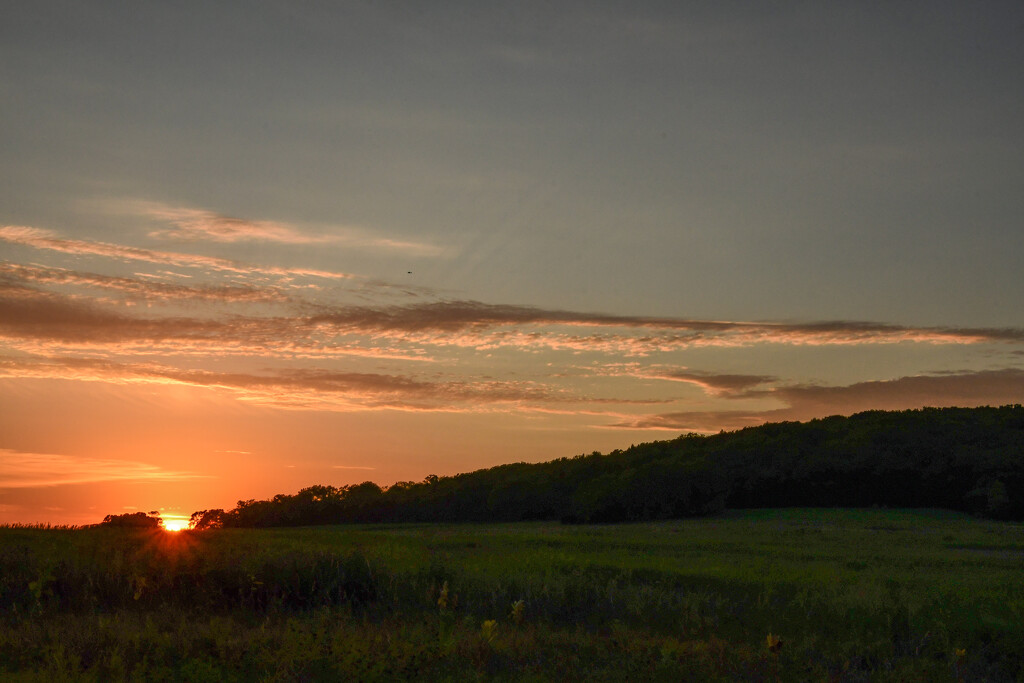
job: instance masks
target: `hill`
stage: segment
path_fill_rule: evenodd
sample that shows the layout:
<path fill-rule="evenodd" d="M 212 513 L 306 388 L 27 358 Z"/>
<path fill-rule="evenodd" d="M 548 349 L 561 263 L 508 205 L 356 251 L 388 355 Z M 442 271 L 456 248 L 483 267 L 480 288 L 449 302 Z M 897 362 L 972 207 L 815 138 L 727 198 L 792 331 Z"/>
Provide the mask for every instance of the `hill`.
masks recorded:
<path fill-rule="evenodd" d="M 318 485 L 267 500 L 241 500 L 233 510 L 200 510 L 191 517 L 196 528 L 285 526 L 363 522 L 429 522 L 550 520 L 583 523 L 651 520 L 712 514 L 727 508 L 802 507 L 872 507 L 946 508 L 998 519 L 1024 520 L 1024 407 L 1018 406 L 877 411 L 798 422 L 775 423 L 707 436 L 690 433 L 671 440 L 646 443 L 604 454 L 598 452 L 536 464 L 509 464 L 448 477 L 429 476 L 422 482 L 399 482 L 384 489 L 371 482 L 341 487 Z"/>

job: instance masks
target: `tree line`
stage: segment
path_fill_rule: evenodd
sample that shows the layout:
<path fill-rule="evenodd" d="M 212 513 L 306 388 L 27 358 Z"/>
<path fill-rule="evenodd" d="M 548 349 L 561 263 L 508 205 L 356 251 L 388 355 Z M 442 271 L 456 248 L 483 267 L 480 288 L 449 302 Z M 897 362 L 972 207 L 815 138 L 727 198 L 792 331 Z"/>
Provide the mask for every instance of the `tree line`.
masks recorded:
<path fill-rule="evenodd" d="M 429 476 L 419 482 L 399 482 L 384 488 L 370 481 L 348 486 L 317 485 L 266 500 L 240 500 L 235 508 L 196 511 L 191 517 L 192 528 L 293 526 L 361 522 L 429 522 L 559 520 L 566 523 L 599 523 L 680 518 L 712 514 L 727 508 L 791 507 L 922 507 L 951 509 L 997 519 L 1024 520 L 1024 406 L 876 411 L 797 422 L 772 423 L 713 435 L 686 434 L 670 440 L 645 443 L 604 454 L 598 452 L 534 464 L 508 464 L 447 477 Z"/>
<path fill-rule="evenodd" d="M 106 515 L 101 523 L 92 526 L 114 527 L 151 530 L 161 528 L 164 524 L 159 511 L 153 511 L 149 512 L 141 512 L 117 514 L 110 514 Z"/>

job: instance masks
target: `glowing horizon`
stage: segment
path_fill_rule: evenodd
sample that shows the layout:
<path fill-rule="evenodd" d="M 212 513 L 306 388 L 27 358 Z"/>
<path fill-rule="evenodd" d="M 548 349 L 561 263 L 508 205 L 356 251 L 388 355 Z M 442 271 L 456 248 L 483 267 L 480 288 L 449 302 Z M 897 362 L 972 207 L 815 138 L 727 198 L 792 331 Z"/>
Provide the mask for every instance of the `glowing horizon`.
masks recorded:
<path fill-rule="evenodd" d="M 163 517 L 163 527 L 166 531 L 173 532 L 178 532 L 187 529 L 189 526 L 189 520 L 181 518 L 173 518 Z"/>

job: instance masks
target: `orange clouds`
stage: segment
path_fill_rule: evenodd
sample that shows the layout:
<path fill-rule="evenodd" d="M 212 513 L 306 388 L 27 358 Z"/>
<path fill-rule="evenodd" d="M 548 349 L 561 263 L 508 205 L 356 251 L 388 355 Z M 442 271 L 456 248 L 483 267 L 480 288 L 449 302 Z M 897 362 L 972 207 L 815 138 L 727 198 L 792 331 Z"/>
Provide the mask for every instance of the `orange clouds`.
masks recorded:
<path fill-rule="evenodd" d="M 325 306 L 294 300 L 275 288 L 235 286 L 181 286 L 31 267 L 5 266 L 6 282 L 0 280 L 0 336 L 15 344 L 23 339 L 41 343 L 81 345 L 109 344 L 112 351 L 131 349 L 140 353 L 139 345 L 153 344 L 185 353 L 198 352 L 263 355 L 380 355 L 396 357 L 423 355 L 423 347 L 447 348 L 569 351 L 638 356 L 707 347 L 736 348 L 765 344 L 812 345 L 891 344 L 905 342 L 940 344 L 970 344 L 1016 341 L 1022 333 L 1012 330 L 909 328 L 861 323 L 817 325 L 733 323 L 598 316 L 468 301 L 446 301 L 400 306 Z M 190 316 L 147 311 L 144 315 L 88 297 L 60 294 L 28 286 L 53 283 L 106 288 L 153 301 L 216 305 L 244 303 L 288 304 L 280 315 L 242 315 L 211 308 Z M 663 377 L 725 390 L 758 377 L 715 377 L 686 373 Z M 565 330 L 570 329 L 617 326 L 616 333 L 574 334 Z M 390 352 L 372 353 L 382 342 L 393 347 Z"/>
<path fill-rule="evenodd" d="M 139 200 L 115 200 L 101 203 L 107 208 L 119 213 L 125 212 L 158 220 L 171 226 L 151 230 L 148 236 L 159 239 L 229 243 L 257 241 L 291 245 L 341 245 L 352 248 L 398 252 L 414 256 L 440 256 L 444 251 L 437 246 L 425 243 L 378 236 L 367 231 L 353 228 L 331 228 L 329 232 L 309 233 L 283 221 L 249 220 L 194 207 L 170 205 L 158 202 Z"/>
<path fill-rule="evenodd" d="M 690 383 L 700 387 L 709 394 L 725 396 L 735 395 L 749 389 L 774 381 L 776 378 L 769 376 L 754 375 L 724 374 L 677 370 L 679 371 L 653 372 L 649 376 L 660 379 Z"/>
<path fill-rule="evenodd" d="M 0 263 L 0 375 L 11 379 L 44 377 L 115 384 L 185 385 L 216 391 L 246 402 L 282 408 L 329 411 L 395 410 L 478 412 L 507 410 L 613 419 L 617 427 L 634 429 L 707 430 L 876 407 L 911 407 L 931 401 L 977 403 L 1020 400 L 1020 381 L 1011 373 L 965 375 L 943 381 L 906 377 L 886 383 L 828 387 L 787 382 L 784 372 L 734 373 L 687 367 L 679 361 L 695 351 L 725 354 L 771 346 L 871 347 L 900 344 L 1013 347 L 1024 342 L 1023 330 L 904 326 L 850 321 L 782 323 L 616 315 L 432 297 L 430 290 L 413 290 L 337 272 L 323 276 L 358 283 L 358 290 L 295 286 L 300 278 L 320 271 L 248 265 L 220 258 L 61 238 L 31 228 L 0 227 L 0 240 L 47 251 L 190 268 L 187 279 L 172 271 L 114 275 L 39 264 Z M 301 240 L 288 226 L 249 222 L 197 210 L 151 205 L 145 210 L 189 233 L 225 243 L 244 239 Z M 598 359 L 585 372 L 565 373 L 565 361 L 584 353 Z M 396 306 L 380 298 L 391 289 L 417 298 L 414 302 Z M 651 404 L 673 404 L 680 409 L 649 416 L 640 411 Z M 735 410 L 740 400 L 760 401 L 755 410 Z M 502 354 L 502 365 L 483 360 L 483 354 Z M 625 412 L 612 414 L 603 409 L 612 403 Z M 678 385 L 698 387 L 700 399 Z M 765 410 L 765 402 L 787 406 Z M 972 380 L 975 392 L 963 393 Z"/>
<path fill-rule="evenodd" d="M 300 350 L 328 355 L 340 345 L 359 346 L 368 339 L 400 346 L 588 352 L 617 355 L 640 356 L 699 348 L 740 348 L 769 344 L 793 346 L 856 346 L 910 342 L 932 344 L 1021 343 L 1024 339 L 1024 330 L 939 327 L 916 327 L 848 321 L 801 323 L 724 321 L 586 313 L 466 300 L 433 300 L 404 305 L 350 305 L 336 300 L 346 292 L 320 295 L 319 290 L 294 289 L 290 279 L 303 276 L 351 280 L 355 276 L 312 269 L 255 266 L 210 256 L 157 251 L 98 242 L 62 239 L 32 228 L 9 226 L 0 228 L 0 240 L 47 250 L 202 269 L 208 274 L 228 273 L 236 279 L 230 282 L 165 283 L 149 277 L 114 276 L 38 265 L 0 264 L 0 276 L 5 314 L 2 326 L 9 336 L 84 342 L 178 342 L 251 349 L 256 353 Z M 37 288 L 100 289 L 129 302 L 190 304 L 199 315 L 156 313 L 146 317 L 133 315 L 86 292 L 70 295 Z M 389 289 L 419 297 L 430 293 L 368 280 L 360 285 L 359 295 L 371 297 Z M 258 315 L 240 315 L 236 309 L 226 314 L 222 307 L 235 304 L 265 305 Z M 245 231 L 235 219 L 221 218 L 222 231 Z M 165 209 L 168 215 L 201 220 L 189 211 Z M 277 283 L 267 283 L 268 274 L 283 278 Z"/>
<path fill-rule="evenodd" d="M 534 381 L 497 380 L 474 377 L 466 380 L 454 378 L 427 378 L 405 374 L 330 371 L 325 369 L 275 369 L 257 373 L 186 369 L 155 363 L 122 363 L 86 358 L 52 359 L 33 357 L 13 359 L 0 357 L 0 378 L 37 378 L 104 382 L 118 384 L 178 384 L 227 392 L 243 401 L 288 408 L 342 411 L 375 409 L 426 410 L 473 412 L 492 410 L 494 406 L 512 406 L 524 410 L 544 410 L 548 404 L 648 404 L 652 402 L 623 399 L 593 398 Z"/>
<path fill-rule="evenodd" d="M 335 239 L 325 235 L 306 235 L 288 225 L 271 221 L 249 221 L 204 210 L 185 207 L 175 207 L 153 202 L 140 202 L 139 207 L 143 214 L 170 222 L 174 227 L 169 229 L 153 230 L 149 236 L 169 239 L 190 240 L 207 240 L 217 242 L 234 242 L 251 240 L 276 242 L 290 244 L 306 244 L 329 243 Z"/>
<path fill-rule="evenodd" d="M 99 256 L 125 261 L 137 261 L 185 267 L 193 267 L 239 274 L 260 274 L 280 276 L 308 276 L 331 279 L 345 279 L 354 277 L 350 274 L 303 268 L 286 268 L 246 264 L 222 258 L 193 254 L 159 251 L 100 242 L 57 238 L 50 232 L 30 227 L 9 225 L 0 227 L 0 240 L 44 250 L 50 250 L 70 254 Z"/>
<path fill-rule="evenodd" d="M 0 449 L 0 471 L 4 472 L 0 483 L 0 489 L 15 489 L 119 481 L 132 482 L 155 481 L 171 481 L 192 479 L 203 476 L 195 473 L 167 470 L 151 464 L 139 462 L 48 454 L 18 452 L 8 449 Z"/>
<path fill-rule="evenodd" d="M 266 285 L 259 287 L 251 285 L 201 285 L 195 286 L 171 284 L 144 279 L 110 276 L 87 272 L 79 272 L 61 268 L 5 263 L 0 263 L 0 281 L 31 283 L 43 285 L 62 285 L 98 288 L 118 293 L 131 300 L 152 301 L 219 301 L 235 303 L 270 302 L 284 302 L 288 297 L 280 287 Z"/>
<path fill-rule="evenodd" d="M 459 333 L 471 337 L 475 334 L 491 345 L 545 345 L 586 350 L 588 346 L 620 350 L 649 348 L 655 350 L 693 346 L 740 346 L 771 343 L 793 345 L 847 345 L 916 342 L 941 344 L 1024 341 L 1024 330 L 910 327 L 858 322 L 833 322 L 804 324 L 735 322 L 579 313 L 522 306 L 489 304 L 473 301 L 439 301 L 381 308 L 363 307 L 339 307 L 309 318 L 313 323 L 370 333 L 379 332 L 422 333 L 427 340 L 431 333 Z M 497 328 L 524 327 L 615 328 L 646 331 L 641 335 L 603 334 L 581 335 L 558 331 L 548 334 L 485 337 L 483 333 Z"/>

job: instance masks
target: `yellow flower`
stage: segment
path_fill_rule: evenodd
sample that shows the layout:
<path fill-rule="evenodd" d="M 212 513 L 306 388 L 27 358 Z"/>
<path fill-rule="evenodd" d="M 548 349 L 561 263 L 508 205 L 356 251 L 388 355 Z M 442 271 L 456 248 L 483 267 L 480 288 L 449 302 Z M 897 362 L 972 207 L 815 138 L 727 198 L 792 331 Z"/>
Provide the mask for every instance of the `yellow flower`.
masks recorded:
<path fill-rule="evenodd" d="M 778 653 L 781 649 L 783 644 L 783 640 L 779 637 L 769 633 L 766 640 L 767 644 L 767 648 L 770 652 L 774 653 Z"/>
<path fill-rule="evenodd" d="M 140 599 L 144 592 L 147 584 L 146 577 L 137 575 L 132 576 L 135 589 L 134 594 L 134 598 L 136 601 Z"/>
<path fill-rule="evenodd" d="M 439 608 L 443 609 L 447 607 L 448 601 L 448 596 L 449 590 L 448 583 L 449 582 L 445 581 L 442 586 L 441 590 L 440 595 L 437 602 Z"/>
<path fill-rule="evenodd" d="M 955 654 L 958 659 L 964 659 L 966 656 L 966 649 L 962 648 L 959 648 L 955 649 Z"/>
<path fill-rule="evenodd" d="M 496 620 L 485 620 L 482 624 L 482 628 L 481 633 L 483 638 L 487 643 L 491 643 L 494 639 L 496 634 L 496 628 L 497 624 Z"/>
<path fill-rule="evenodd" d="M 512 603 L 510 617 L 516 625 L 521 624 L 524 616 L 524 602 L 522 599 Z"/>

